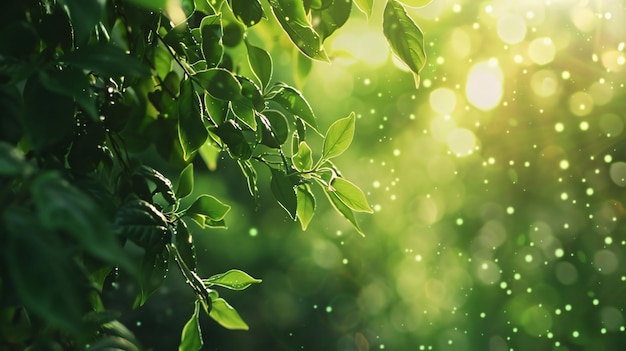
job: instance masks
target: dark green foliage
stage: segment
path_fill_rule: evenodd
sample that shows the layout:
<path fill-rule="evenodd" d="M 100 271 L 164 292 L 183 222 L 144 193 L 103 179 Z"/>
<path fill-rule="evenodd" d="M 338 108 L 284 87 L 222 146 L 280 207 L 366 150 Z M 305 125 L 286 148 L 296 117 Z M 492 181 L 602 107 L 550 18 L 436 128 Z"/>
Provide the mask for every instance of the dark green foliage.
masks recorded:
<path fill-rule="evenodd" d="M 269 19 L 261 1 L 233 0 L 216 2 L 184 0 L 178 2 L 135 0 L 33 0 L 4 3 L 6 19 L 0 27 L 0 224 L 2 317 L 2 332 L 14 327 L 13 337 L 0 345 L 9 349 L 48 348 L 105 350 L 109 349 L 140 350 L 140 344 L 118 320 L 120 312 L 109 310 L 102 293 L 114 284 L 130 284 L 133 307 L 141 307 L 162 284 L 170 267 L 176 267 L 196 297 L 194 313 L 182 332 L 180 350 L 199 350 L 203 345 L 199 322 L 200 307 L 219 324 L 232 329 L 249 328 L 239 315 L 211 286 L 241 290 L 261 281 L 235 269 L 203 280 L 198 274 L 190 219 L 203 228 L 225 228 L 230 207 L 212 195 L 200 194 L 185 210 L 180 201 L 194 194 L 194 165 L 204 161 L 209 169 L 215 169 L 219 152 L 237 161 L 247 184 L 242 184 L 255 200 L 259 198 L 258 180 L 268 183 L 279 204 L 306 229 L 317 205 L 310 184 L 318 184 L 334 206 L 359 230 L 353 211 L 370 211 L 364 195 L 356 185 L 342 178 L 328 160 L 341 154 L 350 144 L 354 131 L 354 115 L 340 120 L 322 136 L 312 107 L 296 88 L 272 80 L 272 58 L 264 48 L 253 45 L 245 38 L 258 22 Z M 268 5 L 284 31 L 303 54 L 312 59 L 328 60 L 322 42 L 349 19 L 352 1 L 321 1 L 267 0 Z M 313 150 L 306 142 L 306 123 L 322 141 L 323 150 Z M 257 179 L 256 164 L 271 168 L 271 179 Z M 134 282 L 117 281 L 118 269 Z M 311 64 L 300 70 L 298 79 L 305 79 Z M 167 175 L 174 173 L 176 188 Z M 402 45 L 422 45 L 413 41 Z"/>

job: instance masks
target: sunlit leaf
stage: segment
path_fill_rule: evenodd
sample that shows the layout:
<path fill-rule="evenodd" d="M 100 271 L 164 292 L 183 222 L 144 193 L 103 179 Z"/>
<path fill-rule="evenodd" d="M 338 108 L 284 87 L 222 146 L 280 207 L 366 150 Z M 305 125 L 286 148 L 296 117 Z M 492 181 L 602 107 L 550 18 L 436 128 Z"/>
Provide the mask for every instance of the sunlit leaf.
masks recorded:
<path fill-rule="evenodd" d="M 277 83 L 267 95 L 267 98 L 277 103 L 288 112 L 301 119 L 311 126 L 313 129 L 317 131 L 317 124 L 315 116 L 309 104 L 299 91 L 294 88 L 283 83 Z"/>
<path fill-rule="evenodd" d="M 249 160 L 238 160 L 238 163 L 246 180 L 248 186 L 248 190 L 255 200 L 259 197 L 259 191 L 257 185 L 257 175 L 256 171 Z"/>
<path fill-rule="evenodd" d="M 315 212 L 316 204 L 315 198 L 309 185 L 307 184 L 301 184 L 296 187 L 297 209 L 297 216 L 302 228 L 302 230 L 306 230 Z"/>
<path fill-rule="evenodd" d="M 302 87 L 304 84 L 311 71 L 313 62 L 307 57 L 300 52 L 294 49 L 293 59 L 294 57 L 293 63 L 294 79 L 297 86 Z"/>
<path fill-rule="evenodd" d="M 371 16 L 373 5 L 374 0 L 354 0 L 354 2 L 361 11 L 367 16 Z"/>
<path fill-rule="evenodd" d="M 288 175 L 279 170 L 271 168 L 272 177 L 270 185 L 273 195 L 282 207 L 287 211 L 291 218 L 295 219 L 296 215 L 297 201 L 293 183 Z"/>
<path fill-rule="evenodd" d="M 313 167 L 313 162 L 312 151 L 306 142 L 302 141 L 299 144 L 297 153 L 292 156 L 292 161 L 294 166 L 297 170 L 301 172 L 305 172 L 310 171 Z"/>
<path fill-rule="evenodd" d="M 251 45 L 246 39 L 245 42 L 248 54 L 248 61 L 253 72 L 259 81 L 262 87 L 266 88 L 271 80 L 273 71 L 272 59 L 268 52 L 263 49 L 256 46 Z"/>
<path fill-rule="evenodd" d="M 199 150 L 199 154 L 209 170 L 214 171 L 217 167 L 217 161 L 220 151 L 220 150 L 211 143 L 205 143 Z"/>
<path fill-rule="evenodd" d="M 203 343 L 199 321 L 200 302 L 196 299 L 194 306 L 194 310 L 191 317 L 186 323 L 183 328 L 181 337 L 181 341 L 179 347 L 179 351 L 197 351 L 201 349 L 203 345 Z"/>
<path fill-rule="evenodd" d="M 257 127 L 255 110 L 254 106 L 252 102 L 246 98 L 242 97 L 230 102 L 230 108 L 232 112 L 238 119 L 240 121 L 251 129 L 255 131 Z"/>
<path fill-rule="evenodd" d="M 328 61 L 327 55 L 322 45 L 322 38 L 313 28 L 306 14 L 304 6 L 301 1 L 285 0 L 268 0 L 271 6 L 273 12 L 276 18 L 285 32 L 291 40 L 302 53 L 311 58 L 324 61 Z"/>
<path fill-rule="evenodd" d="M 222 298 L 217 298 L 212 301 L 212 308 L 209 315 L 213 319 L 225 328 L 233 330 L 248 330 L 249 328 L 247 324 L 243 320 L 235 309 L 230 305 Z"/>
<path fill-rule="evenodd" d="M 422 31 L 419 27 L 407 13 L 405 8 L 396 0 L 389 0 L 384 10 L 383 31 L 394 53 L 417 75 L 425 64 L 426 58 L 426 54 L 424 48 L 424 39 Z"/>
<path fill-rule="evenodd" d="M 190 79 L 186 79 L 181 82 L 180 89 L 180 95 L 178 103 L 178 134 L 181 146 L 184 152 L 184 156 L 185 160 L 190 159 L 192 154 L 205 143 L 208 133 L 202 121 L 202 110 L 200 98 L 193 88 L 193 84 Z"/>
<path fill-rule="evenodd" d="M 203 218 L 208 219 L 215 221 L 222 220 L 230 210 L 230 206 L 225 204 L 213 196 L 204 194 L 198 197 L 194 202 L 185 212 L 188 215 L 194 214 Z"/>
<path fill-rule="evenodd" d="M 204 283 L 210 285 L 215 285 L 227 288 L 233 290 L 243 290 L 249 287 L 250 285 L 263 282 L 262 280 L 254 278 L 245 272 L 236 269 L 232 269 L 227 272 L 215 275 L 203 280 Z"/>
<path fill-rule="evenodd" d="M 337 177 L 333 179 L 330 185 L 332 189 L 339 199 L 351 209 L 355 211 L 372 213 L 373 212 L 369 205 L 365 196 L 361 189 L 346 179 Z"/>
<path fill-rule="evenodd" d="M 322 159 L 325 160 L 338 156 L 344 152 L 349 146 L 353 140 L 355 128 L 355 116 L 352 112 L 348 117 L 337 120 L 330 126 L 325 136 L 322 151 Z"/>
<path fill-rule="evenodd" d="M 358 233 L 364 236 L 364 233 L 358 224 L 355 217 L 353 212 L 348 206 L 344 204 L 334 192 L 328 190 L 326 186 L 322 185 L 324 192 L 328 199 L 338 213 L 339 213 L 343 216 L 351 223 Z"/>
<path fill-rule="evenodd" d="M 205 108 L 210 118 L 214 125 L 218 126 L 222 124 L 226 118 L 229 109 L 229 105 L 228 101 L 227 101 L 213 97 L 210 93 L 204 93 Z"/>

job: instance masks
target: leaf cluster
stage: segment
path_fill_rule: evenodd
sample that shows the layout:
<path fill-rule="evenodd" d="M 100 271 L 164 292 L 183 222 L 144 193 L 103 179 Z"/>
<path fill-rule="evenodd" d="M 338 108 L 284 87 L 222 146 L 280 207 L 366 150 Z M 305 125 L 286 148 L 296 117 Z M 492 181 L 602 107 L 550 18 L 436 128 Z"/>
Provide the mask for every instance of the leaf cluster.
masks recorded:
<path fill-rule="evenodd" d="M 237 0 L 31 0 L 4 4 L 8 20 L 0 24 L 0 243 L 2 254 L 0 281 L 2 346 L 11 349 L 39 348 L 50 349 L 140 349 L 137 339 L 118 321 L 119 312 L 108 309 L 102 295 L 119 284 L 119 274 L 131 276 L 137 288 L 131 306 L 137 309 L 162 285 L 170 265 L 176 267 L 196 296 L 195 310 L 182 332 L 180 350 L 199 350 L 203 344 L 198 318 L 201 310 L 228 329 L 248 329 L 242 318 L 213 288 L 241 290 L 261 281 L 235 269 L 204 279 L 199 276 L 190 222 L 202 228 L 224 228 L 230 206 L 210 194 L 194 194 L 194 165 L 202 164 L 215 171 L 219 155 L 227 155 L 238 163 L 252 198 L 259 198 L 257 166 L 270 169 L 270 188 L 280 206 L 306 230 L 317 206 L 312 186 L 318 186 L 331 205 L 360 231 L 354 212 L 372 212 L 361 189 L 343 177 L 332 161 L 348 148 L 355 134 L 355 114 L 336 121 L 322 134 L 312 107 L 297 88 L 274 80 L 271 54 L 247 36 L 259 22 L 274 19 L 303 55 L 313 60 L 329 60 L 322 43 L 349 19 L 353 1 Z M 417 74 L 424 61 L 422 33 L 397 0 L 387 0 L 384 29 L 393 51 Z M 152 161 L 154 154 L 168 165 L 176 184 Z M 354 1 L 362 11 L 371 14 L 372 0 Z M 311 138 L 322 138 L 322 150 L 314 151 L 309 144 Z M 181 206 L 181 200 L 194 196 L 189 206 Z"/>

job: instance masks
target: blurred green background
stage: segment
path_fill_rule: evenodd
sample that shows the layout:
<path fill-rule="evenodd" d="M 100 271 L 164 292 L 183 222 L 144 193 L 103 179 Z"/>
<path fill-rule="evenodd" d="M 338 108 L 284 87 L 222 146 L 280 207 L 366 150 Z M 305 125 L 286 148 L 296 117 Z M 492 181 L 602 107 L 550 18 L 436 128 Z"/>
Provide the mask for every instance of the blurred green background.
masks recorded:
<path fill-rule="evenodd" d="M 206 350 L 490 350 L 619 350 L 626 344 L 624 313 L 626 285 L 624 188 L 626 184 L 626 156 L 624 145 L 626 6 L 623 0 L 436 0 L 426 7 L 408 11 L 424 31 L 428 60 L 417 91 L 412 77 L 391 56 L 380 27 L 383 1 L 379 1 L 370 20 L 359 13 L 327 42 L 332 64 L 315 63 L 306 80 L 293 74 L 297 55 L 270 21 L 257 39 L 273 46 L 275 78 L 298 86 L 309 99 L 324 131 L 333 121 L 355 111 L 358 117 L 354 145 L 336 161 L 347 177 L 365 190 L 376 213 L 357 217 L 367 236 L 361 237 L 323 201 L 306 233 L 277 206 L 266 183 L 260 183 L 262 200 L 255 204 L 235 163 L 227 158 L 218 162 L 219 172 L 206 171 L 195 191 L 216 194 L 234 206 L 227 220 L 230 229 L 201 232 L 195 227 L 201 277 L 238 267 L 264 282 L 243 292 L 221 292 L 251 326 L 250 332 L 227 331 L 208 319 L 201 319 Z M 193 297 L 176 274 L 171 274 L 165 287 L 125 321 L 150 349 L 175 350 L 182 327 L 193 308 Z"/>

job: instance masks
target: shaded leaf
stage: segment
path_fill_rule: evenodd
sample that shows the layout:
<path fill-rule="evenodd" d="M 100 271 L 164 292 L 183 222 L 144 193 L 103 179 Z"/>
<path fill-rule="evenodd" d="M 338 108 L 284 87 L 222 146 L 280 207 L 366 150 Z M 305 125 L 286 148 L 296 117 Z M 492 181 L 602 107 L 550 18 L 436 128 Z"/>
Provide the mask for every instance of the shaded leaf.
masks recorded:
<path fill-rule="evenodd" d="M 222 298 L 217 298 L 212 300 L 212 308 L 209 315 L 213 319 L 225 328 L 233 330 L 248 330 L 249 328 L 247 324 L 243 320 L 235 309 L 230 305 Z"/>
<path fill-rule="evenodd" d="M 229 0 L 229 3 L 233 12 L 239 21 L 245 25 L 245 26 L 250 27 L 256 24 L 264 17 L 264 12 L 260 0 Z"/>
<path fill-rule="evenodd" d="M 193 237 L 189 231 L 186 223 L 183 219 L 179 219 L 176 223 L 176 227 L 175 244 L 179 254 L 182 260 L 189 270 L 195 270 L 197 265 L 196 261 L 195 248 L 193 242 Z"/>
<path fill-rule="evenodd" d="M 315 116 L 309 104 L 300 92 L 294 88 L 283 83 L 277 83 L 266 96 L 270 100 L 276 102 L 288 112 L 301 119 L 311 126 L 315 130 L 317 131 L 317 124 Z"/>
<path fill-rule="evenodd" d="M 329 127 L 324 139 L 322 153 L 322 159 L 325 160 L 338 156 L 344 152 L 349 146 L 353 140 L 355 128 L 355 116 L 353 111 L 348 117 L 337 120 Z"/>
<path fill-rule="evenodd" d="M 129 268 L 128 262 L 115 236 L 110 230 L 108 220 L 101 209 L 95 204 L 91 198 L 71 185 L 56 172 L 46 172 L 37 177 L 33 182 L 31 188 L 32 194 L 41 223 L 49 229 L 63 230 L 70 234 L 85 250 L 94 256 L 115 265 L 120 264 Z"/>
<path fill-rule="evenodd" d="M 123 204 L 118 208 L 113 223 L 114 230 L 117 234 L 129 239 L 147 251 L 157 251 L 165 245 L 169 233 L 167 219 L 158 209 L 148 202 L 135 197 L 131 197 Z"/>
<path fill-rule="evenodd" d="M 408 15 L 405 8 L 396 0 L 389 0 L 384 10 L 383 27 L 384 34 L 390 44 L 393 52 L 417 75 L 425 64 L 426 58 L 426 54 L 424 48 L 424 40 L 422 31 L 416 23 Z"/>
<path fill-rule="evenodd" d="M 224 48 L 222 44 L 223 31 L 221 14 L 216 15 L 212 15 L 204 17 L 200 25 L 200 29 L 202 38 L 202 52 L 208 67 L 216 67 L 222 60 L 224 52 Z"/>
<path fill-rule="evenodd" d="M 9 285 L 18 297 L 21 304 L 28 308 L 29 313 L 35 314 L 51 325 L 73 335 L 78 336 L 82 330 L 82 315 L 87 312 L 87 305 L 82 303 L 87 292 L 88 283 L 82 272 L 67 253 L 58 235 L 42 227 L 38 221 L 34 220 L 31 211 L 10 207 L 3 214 L 3 222 L 7 231 L 3 236 L 4 242 L 1 250 L 3 259 L 3 281 L 6 271 L 8 280 L 2 283 Z"/>
<path fill-rule="evenodd" d="M 202 109 L 199 95 L 194 90 L 193 85 L 190 79 L 186 79 L 181 82 L 180 95 L 178 103 L 178 135 L 184 154 L 184 159 L 189 160 L 194 152 L 204 144 L 208 136 L 208 133 L 202 120 Z"/>
<path fill-rule="evenodd" d="M 17 148 L 6 142 L 0 140 L 0 176 L 15 176 L 19 175 L 23 173 L 27 167 L 23 152 Z"/>
<path fill-rule="evenodd" d="M 263 124 L 262 131 L 262 136 L 261 143 L 272 148 L 277 148 L 285 143 L 289 135 L 289 129 L 287 119 L 281 112 L 273 110 L 267 110 L 258 116 Z"/>
<path fill-rule="evenodd" d="M 311 58 L 324 61 L 328 61 L 328 57 L 322 45 L 322 38 L 313 28 L 306 14 L 304 6 L 301 1 L 285 0 L 268 0 L 271 6 L 272 11 L 282 28 L 294 44 L 302 53 Z"/>
<path fill-rule="evenodd" d="M 248 54 L 248 61 L 253 72 L 259 81 L 262 87 L 266 88 L 271 80 L 273 72 L 273 68 L 272 61 L 271 57 L 269 53 L 263 49 L 252 45 L 246 39 L 245 42 Z"/>
<path fill-rule="evenodd" d="M 183 328 L 181 337 L 181 341 L 179 347 L 179 351 L 197 351 L 201 349 L 203 345 L 203 343 L 199 321 L 200 302 L 196 299 L 194 306 L 194 310 L 191 317 L 186 323 Z"/>
<path fill-rule="evenodd" d="M 250 158 L 252 155 L 252 148 L 245 135 L 251 133 L 254 137 L 256 136 L 254 132 L 245 133 L 241 128 L 234 120 L 228 120 L 218 127 L 215 132 L 223 142 L 227 145 L 229 154 L 236 159 L 241 159 L 245 160 Z"/>
<path fill-rule="evenodd" d="M 250 285 L 263 282 L 262 280 L 254 278 L 245 272 L 236 269 L 232 269 L 227 272 L 215 275 L 203 280 L 204 284 L 208 286 L 215 285 L 227 288 L 233 290 L 243 290 L 249 287 Z"/>
<path fill-rule="evenodd" d="M 178 179 L 178 183 L 176 189 L 176 196 L 180 199 L 185 197 L 192 193 L 194 185 L 193 164 L 194 163 L 190 163 L 182 170 L 180 174 Z"/>
<path fill-rule="evenodd" d="M 78 68 L 94 72 L 99 75 L 106 77 L 118 77 L 122 76 L 139 77 L 146 76 L 150 74 L 149 68 L 136 58 L 127 54 L 120 48 L 112 44 L 99 44 L 95 45 L 87 45 L 66 54 L 59 59 L 63 63 L 72 65 Z"/>
<path fill-rule="evenodd" d="M 240 121 L 251 129 L 256 131 L 257 127 L 255 109 L 253 103 L 245 97 L 242 97 L 230 102 L 230 108 L 232 112 L 237 118 Z"/>
<path fill-rule="evenodd" d="M 134 307 L 142 306 L 147 300 L 157 289 L 161 287 L 166 277 L 169 265 L 169 251 L 163 247 L 157 251 L 147 251 L 143 257 L 140 274 L 139 275 L 139 284 L 141 293 L 136 296 Z"/>
<path fill-rule="evenodd" d="M 141 7 L 154 10 L 162 10 L 166 7 L 168 0 L 126 0 L 129 2 Z"/>
<path fill-rule="evenodd" d="M 162 174 L 156 170 L 148 166 L 142 165 L 136 169 L 134 173 L 142 176 L 153 182 L 156 186 L 156 190 L 161 194 L 168 203 L 172 204 L 176 203 L 176 197 L 174 194 L 172 182 Z"/>
<path fill-rule="evenodd" d="M 321 36 L 322 42 L 331 35 L 338 29 L 344 25 L 350 16 L 350 12 L 352 7 L 352 0 L 332 0 L 330 5 L 322 9 L 316 10 L 312 10 L 311 13 L 315 31 Z"/>
<path fill-rule="evenodd" d="M 306 230 L 314 214 L 316 206 L 316 201 L 314 196 L 309 185 L 307 184 L 301 184 L 296 187 L 297 209 L 297 216 L 302 228 L 302 230 Z"/>
<path fill-rule="evenodd" d="M 204 94 L 205 107 L 210 119 L 214 125 L 218 126 L 222 124 L 226 118 L 228 111 L 229 106 L 228 102 L 214 97 L 207 93 Z"/>
<path fill-rule="evenodd" d="M 195 80 L 210 94 L 214 97 L 219 99 L 231 101 L 236 100 L 241 96 L 241 85 L 234 75 L 228 70 L 220 68 L 213 68 L 206 70 L 197 72 L 191 77 Z"/>
<path fill-rule="evenodd" d="M 68 10 L 76 40 L 80 44 L 86 41 L 94 30 L 96 24 L 100 21 L 104 8 L 104 2 L 99 0 L 59 0 L 62 4 L 66 5 L 66 9 Z"/>
<path fill-rule="evenodd" d="M 293 183 L 288 175 L 279 170 L 271 168 L 271 173 L 272 175 L 270 185 L 272 193 L 281 206 L 285 209 L 292 219 L 296 218 L 297 201 Z"/>

